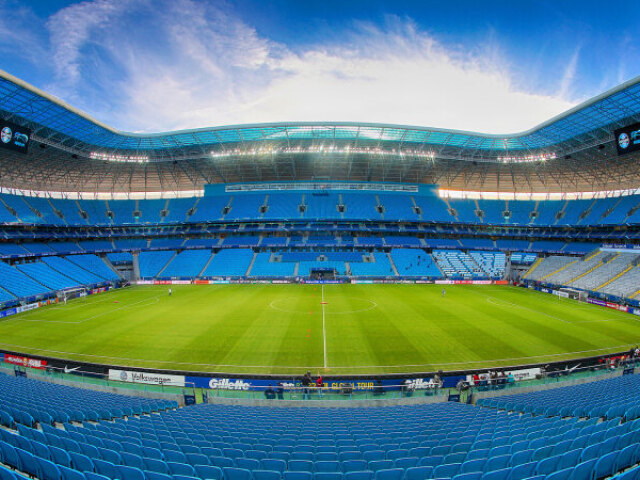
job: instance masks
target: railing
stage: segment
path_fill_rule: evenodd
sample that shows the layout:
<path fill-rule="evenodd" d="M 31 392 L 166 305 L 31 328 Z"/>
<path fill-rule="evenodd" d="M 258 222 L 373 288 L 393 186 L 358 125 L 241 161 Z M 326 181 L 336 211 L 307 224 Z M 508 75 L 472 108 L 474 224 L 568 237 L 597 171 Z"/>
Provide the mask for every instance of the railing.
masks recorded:
<path fill-rule="evenodd" d="M 457 386 L 448 388 L 434 387 L 433 382 L 417 388 L 407 384 L 387 385 L 378 384 L 374 381 L 367 389 L 358 388 L 356 384 L 344 383 L 338 388 L 319 387 L 314 386 L 304 387 L 275 383 L 269 386 L 257 386 L 253 385 L 240 388 L 196 388 L 194 384 L 180 385 L 172 385 L 168 383 L 160 385 L 118 381 L 94 373 L 77 370 L 72 373 L 66 373 L 61 369 L 36 369 L 0 362 L 0 368 L 26 373 L 30 378 L 48 381 L 60 380 L 74 383 L 80 386 L 118 387 L 119 389 L 151 394 L 168 394 L 195 397 L 195 402 L 200 403 L 216 399 L 267 400 L 276 403 L 280 401 L 350 402 L 355 401 L 406 400 L 418 403 L 427 402 L 457 401 L 464 402 L 470 401 L 476 394 L 486 394 L 508 392 L 515 395 L 523 388 L 542 387 L 554 384 L 560 386 L 564 383 L 573 383 L 577 380 L 604 378 L 619 374 L 624 368 L 629 373 L 640 365 L 640 358 L 613 363 L 604 363 L 600 365 L 543 372 L 535 379 L 517 381 L 504 377 L 486 380 L 477 385 L 461 381 Z"/>

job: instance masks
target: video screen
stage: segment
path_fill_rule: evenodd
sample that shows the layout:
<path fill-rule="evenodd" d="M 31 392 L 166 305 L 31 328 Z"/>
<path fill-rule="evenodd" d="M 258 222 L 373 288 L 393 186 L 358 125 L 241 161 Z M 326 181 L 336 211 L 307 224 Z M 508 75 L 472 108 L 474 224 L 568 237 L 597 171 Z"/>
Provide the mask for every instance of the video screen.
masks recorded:
<path fill-rule="evenodd" d="M 31 130 L 27 128 L 19 126 L 11 122 L 0 119 L 0 148 L 7 149 L 27 154 L 31 134 Z"/>
<path fill-rule="evenodd" d="M 621 129 L 614 131 L 617 150 L 619 155 L 622 155 L 638 151 L 640 151 L 640 122 Z"/>

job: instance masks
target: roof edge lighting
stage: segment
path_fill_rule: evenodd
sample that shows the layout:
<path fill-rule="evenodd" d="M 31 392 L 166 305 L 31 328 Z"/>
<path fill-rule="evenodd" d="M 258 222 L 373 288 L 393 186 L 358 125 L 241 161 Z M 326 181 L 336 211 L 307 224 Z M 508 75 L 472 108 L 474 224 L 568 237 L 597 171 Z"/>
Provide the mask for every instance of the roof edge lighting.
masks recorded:
<path fill-rule="evenodd" d="M 449 199 L 482 199 L 493 200 L 497 199 L 502 200 L 567 200 L 605 198 L 626 196 L 640 194 L 640 188 L 616 190 L 582 192 L 495 192 L 469 191 L 438 189 L 439 197 Z"/>
<path fill-rule="evenodd" d="M 90 158 L 94 160 L 100 160 L 113 162 L 128 163 L 145 163 L 149 161 L 149 157 L 144 155 L 126 155 L 114 154 L 99 152 L 90 152 Z"/>
<path fill-rule="evenodd" d="M 288 154 L 345 154 L 387 155 L 417 157 L 434 160 L 436 155 L 433 151 L 408 149 L 385 149 L 378 147 L 366 147 L 338 146 L 334 144 L 288 147 L 275 147 L 269 146 L 247 149 L 228 149 L 210 152 L 211 158 L 230 158 L 234 157 Z"/>

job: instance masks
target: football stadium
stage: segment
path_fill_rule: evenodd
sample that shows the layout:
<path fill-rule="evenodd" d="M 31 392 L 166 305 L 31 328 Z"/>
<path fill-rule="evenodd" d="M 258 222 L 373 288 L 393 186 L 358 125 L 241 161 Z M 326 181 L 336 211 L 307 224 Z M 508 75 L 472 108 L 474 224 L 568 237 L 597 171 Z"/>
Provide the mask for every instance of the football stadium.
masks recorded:
<path fill-rule="evenodd" d="M 252 123 L 152 133 L 124 132 L 14 75 L 0 69 L 0 479 L 73 480 L 595 480 L 640 478 L 640 322 L 640 76 L 627 80 L 526 131 L 506 135 L 424 126 L 340 121 Z"/>

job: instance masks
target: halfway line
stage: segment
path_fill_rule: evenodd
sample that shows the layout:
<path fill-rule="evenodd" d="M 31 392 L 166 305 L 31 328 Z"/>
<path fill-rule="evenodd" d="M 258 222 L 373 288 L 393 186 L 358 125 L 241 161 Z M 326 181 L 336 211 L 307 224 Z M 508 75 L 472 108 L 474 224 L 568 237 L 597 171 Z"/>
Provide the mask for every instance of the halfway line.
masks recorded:
<path fill-rule="evenodd" d="M 321 302 L 322 306 L 322 312 L 323 332 L 323 336 L 324 358 L 324 367 L 326 370 L 327 366 L 327 344 L 326 339 L 325 316 L 325 310 L 324 289 L 324 285 L 321 286 L 322 298 Z"/>

